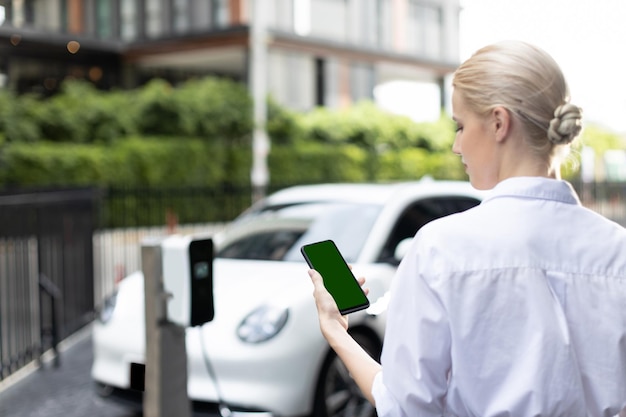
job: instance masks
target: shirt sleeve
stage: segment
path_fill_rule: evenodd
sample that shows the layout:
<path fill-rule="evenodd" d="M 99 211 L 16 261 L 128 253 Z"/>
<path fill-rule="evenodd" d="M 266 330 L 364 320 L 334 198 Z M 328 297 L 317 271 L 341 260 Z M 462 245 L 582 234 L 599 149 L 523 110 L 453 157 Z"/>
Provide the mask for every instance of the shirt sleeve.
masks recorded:
<path fill-rule="evenodd" d="M 376 377 L 372 389 L 379 417 L 394 416 L 441 416 L 444 412 L 448 375 L 451 367 L 450 350 L 450 334 L 447 314 L 436 292 L 432 286 L 432 277 L 436 275 L 436 260 L 432 251 L 416 238 L 411 249 L 398 269 L 392 284 L 383 351 L 381 358 L 382 369 Z"/>

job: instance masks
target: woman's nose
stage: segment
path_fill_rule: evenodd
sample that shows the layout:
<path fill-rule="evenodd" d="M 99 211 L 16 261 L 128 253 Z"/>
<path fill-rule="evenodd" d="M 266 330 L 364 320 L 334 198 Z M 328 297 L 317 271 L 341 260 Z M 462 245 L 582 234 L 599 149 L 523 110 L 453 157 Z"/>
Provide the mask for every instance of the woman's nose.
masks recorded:
<path fill-rule="evenodd" d="M 458 139 L 455 138 L 455 139 L 452 146 L 452 152 L 458 155 L 461 155 L 461 147 Z"/>

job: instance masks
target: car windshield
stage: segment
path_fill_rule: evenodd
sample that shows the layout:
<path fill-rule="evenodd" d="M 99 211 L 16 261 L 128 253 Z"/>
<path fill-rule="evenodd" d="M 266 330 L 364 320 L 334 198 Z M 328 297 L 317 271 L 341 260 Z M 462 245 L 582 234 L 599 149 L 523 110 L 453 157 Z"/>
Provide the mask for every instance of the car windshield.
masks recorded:
<path fill-rule="evenodd" d="M 219 239 L 217 257 L 243 259 L 296 261 L 303 261 L 299 248 L 304 244 L 327 239 L 333 239 L 348 262 L 355 262 L 359 254 L 381 208 L 379 205 L 326 202 L 318 202 L 287 205 L 269 208 L 243 216 L 232 224 Z"/>

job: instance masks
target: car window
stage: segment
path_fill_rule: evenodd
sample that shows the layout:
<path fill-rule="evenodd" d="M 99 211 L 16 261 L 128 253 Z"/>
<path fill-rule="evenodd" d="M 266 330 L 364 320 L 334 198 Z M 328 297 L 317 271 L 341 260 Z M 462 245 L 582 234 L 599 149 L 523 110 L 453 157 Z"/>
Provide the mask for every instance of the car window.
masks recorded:
<path fill-rule="evenodd" d="M 304 262 L 300 249 L 303 244 L 328 239 L 334 240 L 348 262 L 355 262 L 381 209 L 379 205 L 327 202 L 316 202 L 287 205 L 247 215 L 234 222 L 220 238 L 219 248 L 216 257 L 227 258 L 264 260 L 279 260 Z"/>
<path fill-rule="evenodd" d="M 219 251 L 216 256 L 222 258 L 246 259 L 261 260 L 281 260 L 286 253 L 303 233 L 301 230 L 275 230 L 277 231 L 262 232 L 253 234 L 246 236 L 227 245 Z"/>
<path fill-rule="evenodd" d="M 381 206 L 365 204 L 328 204 L 307 230 L 285 256 L 285 260 L 294 261 L 299 261 L 303 259 L 299 249 L 302 245 L 328 239 L 332 239 L 336 244 L 347 262 L 356 262 L 361 251 L 377 217 L 381 210 Z"/>
<path fill-rule="evenodd" d="M 413 237 L 422 226 L 435 219 L 451 214 L 464 211 L 479 204 L 481 201 L 468 197 L 436 197 L 422 200 L 415 202 L 407 207 L 398 219 L 382 249 L 378 260 L 382 262 L 395 262 L 394 255 L 395 249 L 399 242 L 409 237 Z"/>

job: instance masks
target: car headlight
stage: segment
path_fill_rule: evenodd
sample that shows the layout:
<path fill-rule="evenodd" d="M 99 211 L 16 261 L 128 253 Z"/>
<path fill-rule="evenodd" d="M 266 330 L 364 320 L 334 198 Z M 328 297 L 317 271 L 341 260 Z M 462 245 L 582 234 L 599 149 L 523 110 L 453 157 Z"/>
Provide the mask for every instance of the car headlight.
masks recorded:
<path fill-rule="evenodd" d="M 115 309 L 117 298 L 117 292 L 115 292 L 107 298 L 106 298 L 103 305 L 99 311 L 98 318 L 102 323 L 106 324 L 111 318 Z"/>
<path fill-rule="evenodd" d="M 263 305 L 254 310 L 242 321 L 237 330 L 238 337 L 243 341 L 249 343 L 258 343 L 266 341 L 272 338 L 279 333 L 286 323 L 288 318 L 289 313 L 288 308 L 268 305 Z"/>

